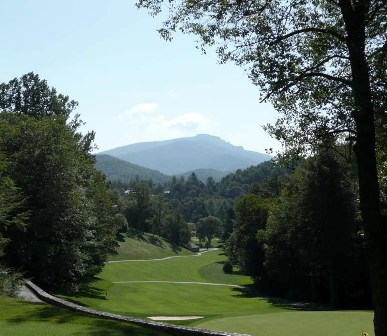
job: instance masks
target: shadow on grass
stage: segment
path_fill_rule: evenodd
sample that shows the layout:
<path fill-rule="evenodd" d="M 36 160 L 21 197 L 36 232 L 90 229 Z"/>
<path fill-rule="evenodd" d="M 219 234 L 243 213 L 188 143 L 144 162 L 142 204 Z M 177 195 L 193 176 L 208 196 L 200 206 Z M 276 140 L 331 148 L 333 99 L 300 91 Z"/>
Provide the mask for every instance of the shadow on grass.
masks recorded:
<path fill-rule="evenodd" d="M 106 296 L 107 294 L 105 289 L 101 288 L 99 288 L 93 285 L 94 282 L 101 280 L 100 278 L 94 277 L 91 282 L 83 284 L 80 287 L 77 291 L 57 291 L 56 294 L 60 296 L 64 296 L 66 300 L 80 305 L 84 305 L 76 301 L 72 300 L 68 297 L 84 297 L 101 300 L 107 300 Z"/>
<path fill-rule="evenodd" d="M 165 245 L 164 247 L 163 241 L 160 237 L 156 236 L 149 236 L 147 240 L 150 244 L 157 246 L 161 248 L 165 248 Z"/>
<path fill-rule="evenodd" d="M 278 307 L 284 309 L 302 311 L 330 311 L 334 309 L 327 306 L 315 304 L 316 303 L 309 303 L 298 301 L 291 300 L 275 297 L 268 296 L 264 295 L 253 285 L 247 285 L 237 288 L 233 288 L 233 292 L 235 292 L 234 296 L 244 298 L 261 299 L 265 300 L 270 303 L 275 307 Z"/>
<path fill-rule="evenodd" d="M 178 246 L 180 245 L 170 244 L 170 246 L 173 252 L 177 254 L 178 253 L 182 251 L 182 247 Z"/>
<path fill-rule="evenodd" d="M 19 324 L 40 321 L 45 324 L 41 326 L 42 330 L 50 331 L 45 335 L 57 335 L 68 334 L 66 330 L 66 324 L 72 324 L 69 328 L 74 329 L 74 325 L 79 325 L 71 335 L 76 335 L 83 336 L 87 335 L 100 336 L 110 335 L 117 336 L 131 335 L 135 336 L 166 336 L 166 334 L 127 323 L 110 320 L 96 317 L 92 317 L 63 308 L 52 306 L 44 306 L 40 304 L 28 304 L 28 306 L 24 305 L 18 314 L 14 314 L 11 318 L 6 319 L 7 323 L 12 323 Z M 39 325 L 35 325 L 38 329 Z"/>

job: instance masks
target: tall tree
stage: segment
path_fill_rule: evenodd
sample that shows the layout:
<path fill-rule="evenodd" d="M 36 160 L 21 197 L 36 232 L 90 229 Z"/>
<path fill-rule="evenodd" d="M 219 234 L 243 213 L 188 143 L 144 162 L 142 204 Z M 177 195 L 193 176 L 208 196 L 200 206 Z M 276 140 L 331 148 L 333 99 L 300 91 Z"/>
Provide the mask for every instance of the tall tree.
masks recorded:
<path fill-rule="evenodd" d="M 207 249 L 211 246 L 211 242 L 214 237 L 220 237 L 221 233 L 222 224 L 219 218 L 212 216 L 206 216 L 208 217 L 201 218 L 198 222 L 196 226 L 196 233 L 199 239 L 202 240 L 206 240 L 206 245 Z"/>
<path fill-rule="evenodd" d="M 70 122 L 69 118 L 77 104 L 66 96 L 59 94 L 37 75 L 30 73 L 22 77 L 0 85 L 0 150 L 6 157 L 9 162 L 4 171 L 5 175 L 11 178 L 24 194 L 26 199 L 22 209 L 30 213 L 27 228 L 23 234 L 10 229 L 6 232 L 9 243 L 6 248 L 5 258 L 9 264 L 22 269 L 29 276 L 48 287 L 60 287 L 77 288 L 81 282 L 89 279 L 100 270 L 114 245 L 116 232 L 115 209 L 105 180 L 95 169 L 93 165 L 94 161 L 90 151 L 93 145 L 94 132 L 89 133 L 84 136 L 77 130 L 82 123 L 77 115 Z"/>
<path fill-rule="evenodd" d="M 6 260 L 10 265 L 20 268 L 44 286 L 75 288 L 83 281 L 88 279 L 99 271 L 105 262 L 108 252 L 114 247 L 115 229 L 113 222 L 114 210 L 107 191 L 107 185 L 95 170 L 89 156 L 79 149 L 77 142 L 72 131 L 61 117 L 47 117 L 39 119 L 28 116 L 11 114 L 4 112 L 0 114 L 0 128 L 3 135 L 0 141 L 0 150 L 7 154 L 9 162 L 6 172 L 18 185 L 26 197 L 23 208 L 30 212 L 27 229 L 24 233 L 7 230 L 7 236 L 10 240 L 6 250 Z"/>
<path fill-rule="evenodd" d="M 258 281 L 264 274 L 263 261 L 264 263 L 264 256 L 262 244 L 257 240 L 257 232 L 265 228 L 268 214 L 268 201 L 253 194 L 246 194 L 238 199 L 235 204 L 235 221 L 233 230 L 226 244 L 226 251 L 231 261 L 236 262 L 240 268 L 245 274 L 253 276 Z"/>
<path fill-rule="evenodd" d="M 263 98 L 273 103 L 277 110 L 284 115 L 268 130 L 283 141 L 288 152 L 297 154 L 309 151 L 322 144 L 327 134 L 335 133 L 341 141 L 355 141 L 354 150 L 357 160 L 361 210 L 369 254 L 369 260 L 375 310 L 375 336 L 387 335 L 387 236 L 387 219 L 382 216 L 375 150 L 378 133 L 385 132 L 385 112 L 387 97 L 387 27 L 385 23 L 387 4 L 385 0 L 311 0 L 307 1 L 279 0 L 270 1 L 264 0 L 245 1 L 137 0 L 138 7 L 146 7 L 156 16 L 164 8 L 170 9 L 170 15 L 160 32 L 166 39 L 171 38 L 171 32 L 178 30 L 199 35 L 203 46 L 217 44 L 221 61 L 233 61 L 250 69 L 252 81 L 261 87 Z"/>
<path fill-rule="evenodd" d="M 20 287 L 21 283 L 21 275 L 8 268 L 4 263 L 4 251 L 9 241 L 7 237 L 7 230 L 18 230 L 20 234 L 21 232 L 26 229 L 25 224 L 28 214 L 22 210 L 23 198 L 21 192 L 15 185 L 11 178 L 5 174 L 5 169 L 7 164 L 4 155 L 0 153 L 0 294 L 5 295 L 15 295 Z"/>
<path fill-rule="evenodd" d="M 264 241 L 266 259 L 265 263 L 270 278 L 274 280 L 282 290 L 286 289 L 287 293 L 282 293 L 293 298 L 328 303 L 332 306 L 337 306 L 349 297 L 347 293 L 340 293 L 339 288 L 349 288 L 348 283 L 352 280 L 355 284 L 362 274 L 361 270 L 353 271 L 359 264 L 357 255 L 361 254 L 358 242 L 362 240 L 356 214 L 356 194 L 351 177 L 346 171 L 344 164 L 339 162 L 330 151 L 322 151 L 316 156 L 302 163 L 290 177 L 278 200 L 273 203 L 270 213 Z M 348 273 L 354 274 L 348 282 Z"/>

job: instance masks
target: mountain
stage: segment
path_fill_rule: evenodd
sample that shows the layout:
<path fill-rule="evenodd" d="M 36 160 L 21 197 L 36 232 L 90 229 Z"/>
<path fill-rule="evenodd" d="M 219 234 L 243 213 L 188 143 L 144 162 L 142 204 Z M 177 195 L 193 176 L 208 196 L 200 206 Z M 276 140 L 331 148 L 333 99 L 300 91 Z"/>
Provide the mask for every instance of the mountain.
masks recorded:
<path fill-rule="evenodd" d="M 153 170 L 136 165 L 109 155 L 103 154 L 96 154 L 96 161 L 95 165 L 97 169 L 101 171 L 106 175 L 107 179 L 112 181 L 117 180 L 127 181 L 136 179 L 137 177 L 141 180 L 151 180 L 157 184 L 163 184 L 171 179 L 170 177 L 163 174 L 158 171 Z"/>
<path fill-rule="evenodd" d="M 229 172 L 255 165 L 272 158 L 268 155 L 251 151 L 245 150 L 240 146 L 235 146 L 225 141 L 218 137 L 204 134 L 194 136 L 163 141 L 138 143 L 116 148 L 102 152 L 101 154 L 107 154 L 132 163 L 138 165 L 159 171 L 164 174 L 171 175 L 178 175 L 199 169 L 213 169 L 222 172 Z"/>

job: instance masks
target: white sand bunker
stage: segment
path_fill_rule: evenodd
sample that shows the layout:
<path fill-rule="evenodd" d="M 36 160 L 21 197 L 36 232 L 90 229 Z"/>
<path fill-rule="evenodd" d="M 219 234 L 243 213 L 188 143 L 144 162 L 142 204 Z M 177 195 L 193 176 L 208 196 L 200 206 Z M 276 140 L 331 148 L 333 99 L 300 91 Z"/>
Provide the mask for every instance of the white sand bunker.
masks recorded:
<path fill-rule="evenodd" d="M 189 320 L 200 319 L 204 317 L 202 316 L 152 316 L 147 318 L 157 321 L 171 321 L 176 320 L 174 321 L 181 320 Z"/>

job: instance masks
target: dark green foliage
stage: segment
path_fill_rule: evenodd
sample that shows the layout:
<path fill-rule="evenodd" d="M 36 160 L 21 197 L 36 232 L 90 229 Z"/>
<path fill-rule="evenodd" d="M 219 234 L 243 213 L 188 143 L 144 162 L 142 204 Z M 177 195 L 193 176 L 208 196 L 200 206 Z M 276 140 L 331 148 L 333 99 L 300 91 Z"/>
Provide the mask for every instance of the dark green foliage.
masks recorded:
<path fill-rule="evenodd" d="M 233 267 L 232 263 L 228 260 L 224 262 L 223 267 L 223 272 L 227 274 L 231 274 L 233 271 Z"/>
<path fill-rule="evenodd" d="M 256 195 L 252 194 L 246 194 L 237 200 L 235 207 L 235 221 L 233 230 L 227 241 L 226 248 L 226 252 L 232 262 L 237 264 L 243 273 L 258 278 L 264 275 L 263 261 L 264 263 L 263 247 L 257 238 L 257 231 L 265 228 L 267 220 L 269 206 L 267 200 L 263 199 Z"/>
<path fill-rule="evenodd" d="M 106 260 L 108 253 L 113 250 L 117 228 L 113 219 L 116 212 L 113 201 L 113 197 L 108 190 L 106 181 L 93 165 L 94 161 L 90 153 L 94 134 L 81 135 L 76 129 L 82 124 L 77 117 L 67 124 L 69 114 L 77 104 L 69 101 L 68 97 L 57 95 L 55 89 L 50 89 L 44 81 L 40 81 L 37 75 L 29 74 L 3 85 L 0 97 L 0 107 L 6 111 L 0 113 L 0 152 L 4 153 L 7 161 L 4 171 L 6 177 L 13 180 L 23 194 L 24 200 L 18 213 L 19 217 L 26 213 L 28 214 L 26 229 L 21 233 L 14 225 L 9 227 L 4 234 L 9 242 L 6 247 L 4 259 L 7 264 L 20 269 L 37 282 L 51 288 L 56 287 L 76 289 L 82 281 L 89 279 L 99 271 Z"/>
<path fill-rule="evenodd" d="M 212 239 L 216 237 L 220 237 L 222 230 L 222 223 L 220 219 L 216 217 L 212 216 L 207 216 L 209 217 L 204 217 L 200 219 L 196 225 L 196 234 L 200 241 L 204 241 L 206 242 L 206 246 L 208 249 L 211 245 L 211 243 Z"/>
<path fill-rule="evenodd" d="M 9 240 L 6 236 L 9 230 L 14 230 L 20 233 L 26 229 L 25 224 L 29 213 L 22 210 L 23 201 L 21 192 L 16 188 L 14 183 L 5 173 L 6 164 L 3 155 L 0 154 L 0 295 L 5 295 L 12 296 L 16 294 L 21 284 L 22 280 L 22 275 L 9 268 L 4 266 L 4 252 Z"/>
<path fill-rule="evenodd" d="M 356 219 L 356 192 L 353 181 L 349 175 L 345 173 L 346 168 L 344 163 L 340 164 L 329 151 L 323 151 L 316 157 L 307 161 L 292 175 L 278 199 L 273 205 L 266 229 L 259 232 L 259 237 L 265 247 L 265 264 L 268 274 L 268 278 L 272 280 L 280 294 L 293 298 L 328 303 L 333 307 L 350 301 L 359 303 L 368 301 L 367 296 L 366 275 L 364 261 L 363 237 L 361 233 L 360 223 Z"/>
<path fill-rule="evenodd" d="M 45 80 L 41 80 L 38 75 L 31 72 L 24 75 L 19 79 L 16 78 L 7 83 L 0 83 L 0 110 L 18 114 L 31 116 L 35 118 L 43 118 L 47 116 L 61 116 L 66 119 L 69 118 L 71 112 L 77 107 L 78 103 L 75 101 L 69 99 L 69 97 L 57 93 L 55 88 L 50 88 Z"/>
<path fill-rule="evenodd" d="M 242 170 L 238 170 L 234 173 L 230 174 L 225 177 L 220 181 L 218 189 L 220 194 L 225 197 L 230 198 L 235 198 L 239 197 L 244 194 L 251 191 L 254 185 L 265 181 L 274 174 L 276 176 L 280 176 L 284 174 L 280 167 L 275 165 L 272 161 L 267 161 L 256 166 L 252 166 L 246 169 Z"/>

